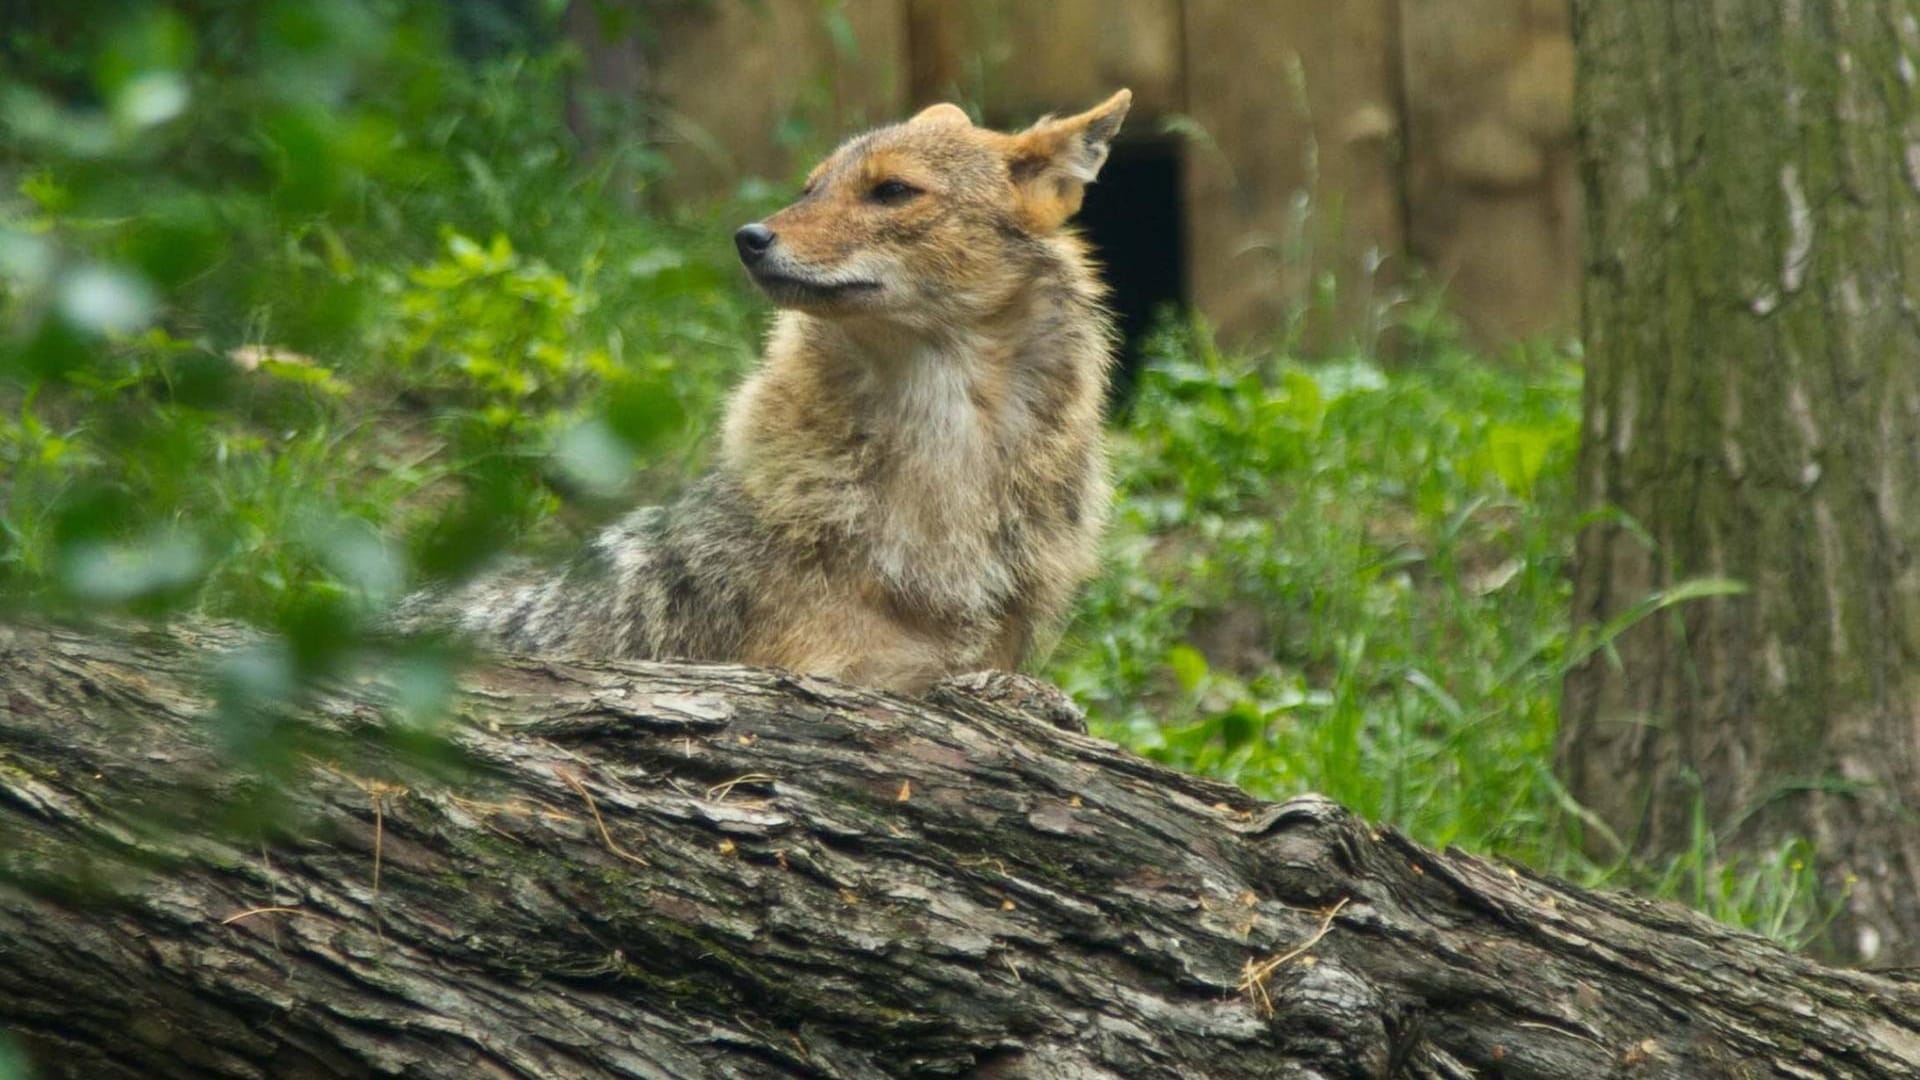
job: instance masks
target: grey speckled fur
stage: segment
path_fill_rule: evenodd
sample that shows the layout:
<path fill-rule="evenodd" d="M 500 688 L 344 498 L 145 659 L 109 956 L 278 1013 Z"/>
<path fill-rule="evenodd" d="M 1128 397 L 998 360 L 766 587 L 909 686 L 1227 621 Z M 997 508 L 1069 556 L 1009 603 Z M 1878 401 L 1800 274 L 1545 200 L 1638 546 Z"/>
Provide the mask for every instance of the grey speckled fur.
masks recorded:
<path fill-rule="evenodd" d="M 730 659 L 739 651 L 762 567 L 777 556 L 765 529 L 754 520 L 737 487 L 721 472 L 698 481 L 669 506 L 641 508 L 596 535 L 582 554 L 562 568 L 519 561 L 452 589 L 425 591 L 405 599 L 395 617 L 395 628 L 407 632 L 454 627 L 511 651 L 588 657 Z"/>

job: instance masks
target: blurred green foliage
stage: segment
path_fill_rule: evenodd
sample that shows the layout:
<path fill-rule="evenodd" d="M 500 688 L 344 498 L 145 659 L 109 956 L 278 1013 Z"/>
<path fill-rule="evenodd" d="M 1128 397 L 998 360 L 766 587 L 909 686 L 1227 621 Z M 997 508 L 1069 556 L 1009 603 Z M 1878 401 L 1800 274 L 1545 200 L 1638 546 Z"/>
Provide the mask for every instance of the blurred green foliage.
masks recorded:
<path fill-rule="evenodd" d="M 725 389 L 753 359 L 762 311 L 733 270 L 727 227 L 751 211 L 697 219 L 648 205 L 644 189 L 664 168 L 633 102 L 590 102 L 593 155 L 570 127 L 564 84 L 577 59 L 556 32 L 560 5 L 372 0 L 122 3 L 55 9 L 0 30 L 0 612 L 240 616 L 264 628 L 261 647 L 222 666 L 220 728 L 238 763 L 274 774 L 295 770 L 305 735 L 287 724 L 303 681 L 368 658 L 369 628 L 388 602 L 424 579 L 462 573 L 508 545 L 563 547 L 617 508 L 665 493 L 696 469 Z M 1807 934 L 1825 911 L 1798 847 L 1757 865 L 1723 862 L 1705 825 L 1690 855 L 1663 868 L 1587 860 L 1580 813 L 1551 774 L 1558 685 L 1567 663 L 1607 644 L 1570 638 L 1566 563 L 1578 524 L 1571 483 L 1578 418 L 1578 358 L 1549 351 L 1475 356 L 1429 303 L 1388 311 L 1404 359 L 1390 364 L 1366 349 L 1309 366 L 1283 342 L 1259 355 L 1223 355 L 1199 327 L 1167 327 L 1118 438 L 1121 497 L 1107 566 L 1049 671 L 1088 707 L 1100 730 L 1172 765 L 1231 778 L 1263 796 L 1315 789 L 1431 843 L 1457 843 L 1591 881 L 1635 882 L 1788 940 Z M 432 717 L 451 680 L 445 656 L 380 646 L 408 716 Z M 1685 597 L 1649 597 L 1641 614 Z"/>
<path fill-rule="evenodd" d="M 557 9 L 523 12 L 521 46 L 472 61 L 453 52 L 462 5 L 395 2 L 120 4 L 44 15 L 4 30 L 0 191 L 0 454 L 9 496 L 0 508 L 0 592 L 7 604 L 155 614 L 184 607 L 246 617 L 283 631 L 350 641 L 364 617 L 417 577 L 457 572 L 551 521 L 566 496 L 657 492 L 697 463 L 687 416 L 709 417 L 726 383 L 751 357 L 749 309 L 733 285 L 724 229 L 630 212 L 659 161 L 615 126 L 635 119 L 600 105 L 602 153 L 588 159 L 567 124 L 564 77 L 574 58 L 555 42 Z"/>

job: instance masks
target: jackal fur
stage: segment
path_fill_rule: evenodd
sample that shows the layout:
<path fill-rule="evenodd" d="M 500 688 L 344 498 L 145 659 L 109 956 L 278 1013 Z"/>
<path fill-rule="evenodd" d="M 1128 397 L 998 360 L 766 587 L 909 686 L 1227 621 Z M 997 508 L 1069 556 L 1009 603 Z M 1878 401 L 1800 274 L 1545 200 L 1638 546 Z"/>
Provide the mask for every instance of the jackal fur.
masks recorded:
<path fill-rule="evenodd" d="M 1110 498 L 1101 422 L 1115 335 L 1086 245 L 1067 225 L 1104 160 L 1131 100 L 1124 90 L 1090 111 L 1009 134 L 976 127 L 958 107 L 943 104 L 845 143 L 813 171 L 798 201 L 735 236 L 750 275 L 780 308 L 760 367 L 730 398 L 716 467 L 670 505 L 639 510 L 598 535 L 571 565 L 552 570 L 512 565 L 451 590 L 418 595 L 402 605 L 405 626 L 452 625 L 511 650 L 593 657 L 704 659 L 780 667 L 903 692 L 920 692 L 942 677 L 987 668 L 1016 669 L 1053 644 L 1077 588 L 1093 574 Z"/>

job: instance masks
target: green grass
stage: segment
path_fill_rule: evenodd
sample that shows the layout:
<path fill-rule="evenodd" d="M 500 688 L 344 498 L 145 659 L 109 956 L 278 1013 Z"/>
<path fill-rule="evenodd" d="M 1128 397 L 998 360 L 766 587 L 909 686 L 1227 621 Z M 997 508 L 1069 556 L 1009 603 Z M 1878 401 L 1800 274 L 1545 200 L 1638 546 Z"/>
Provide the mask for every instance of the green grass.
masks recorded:
<path fill-rule="evenodd" d="M 1569 480 L 1577 427 L 1578 367 L 1548 354 L 1510 365 L 1444 346 L 1419 364 L 1391 371 L 1365 356 L 1315 365 L 1222 356 L 1200 343 L 1169 338 L 1145 380 L 1120 445 L 1121 496 L 1108 566 L 1054 671 L 1088 705 L 1104 731 L 1174 765 L 1221 775 L 1264 795 L 1319 789 L 1368 817 L 1399 823 L 1430 843 L 1460 842 L 1538 860 L 1552 843 L 1560 820 L 1550 778 L 1558 663 L 1566 651 L 1570 601 L 1565 570 L 1574 518 Z"/>
<path fill-rule="evenodd" d="M 458 573 L 506 545 L 563 547 L 622 506 L 667 492 L 700 467 L 724 392 L 752 360 L 765 313 L 731 264 L 726 225 L 762 208 L 739 204 L 707 217 L 635 209 L 660 164 L 645 145 L 615 139 L 590 159 L 568 137 L 559 89 L 565 58 L 513 54 L 474 66 L 450 59 L 427 16 L 303 23 L 296 4 L 257 26 L 243 4 L 225 37 L 161 17 L 107 40 L 90 106 L 88 54 L 28 41 L 14 53 L 44 64 L 0 79 L 0 422 L 0 610 L 236 615 L 288 640 L 284 671 L 255 672 L 261 695 L 340 668 L 382 606 L 423 578 Z M 1583 880 L 1637 886 L 1789 941 L 1805 939 L 1829 910 L 1798 844 L 1746 862 L 1722 858 L 1709 822 L 1682 856 L 1658 867 L 1587 857 L 1581 816 L 1552 772 L 1561 673 L 1607 640 L 1572 635 L 1567 563 L 1581 518 L 1574 495 L 1579 359 L 1544 348 L 1484 356 L 1464 346 L 1429 302 L 1391 312 L 1392 359 L 1363 350 L 1307 364 L 1283 341 L 1225 354 L 1198 328 L 1168 328 L 1115 435 L 1120 493 L 1106 565 L 1047 671 L 1087 707 L 1099 731 L 1175 767 L 1225 777 L 1266 798 L 1314 789 L 1431 844 L 1456 844 Z M 182 116 L 154 121 L 124 94 L 175 78 L 190 91 Z M 303 58 L 301 82 L 229 45 L 278 35 Z M 315 80 L 355 88 L 325 112 L 302 104 Z M 1646 598 L 1642 614 L 1717 585 Z M 413 683 L 444 689 L 444 673 L 415 664 Z M 428 12 L 425 2 L 361 10 Z"/>
<path fill-rule="evenodd" d="M 1266 798 L 1317 790 L 1372 820 L 1398 825 L 1423 842 L 1504 856 L 1587 883 L 1631 886 L 1687 902 L 1727 922 L 1797 943 L 1817 933 L 1833 904 L 1818 894 L 1803 844 L 1745 861 L 1723 859 L 1705 822 L 1687 853 L 1656 867 L 1610 857 L 1618 840 L 1590 826 L 1553 772 L 1559 689 L 1568 664 L 1604 647 L 1621 625 L 1578 639 L 1572 631 L 1568 564 L 1581 518 L 1574 494 L 1581 375 L 1577 356 L 1538 348 L 1489 357 L 1469 350 L 1439 322 L 1401 326 L 1412 358 L 1391 363 L 1364 352 L 1309 364 L 1275 352 L 1222 355 L 1199 330 L 1163 333 L 1117 442 L 1120 497 L 1105 571 L 1048 670 L 1087 707 L 1096 731 L 1175 767 L 1222 777 Z M 1630 618 L 1733 586 L 1700 581 L 1644 600 Z"/>

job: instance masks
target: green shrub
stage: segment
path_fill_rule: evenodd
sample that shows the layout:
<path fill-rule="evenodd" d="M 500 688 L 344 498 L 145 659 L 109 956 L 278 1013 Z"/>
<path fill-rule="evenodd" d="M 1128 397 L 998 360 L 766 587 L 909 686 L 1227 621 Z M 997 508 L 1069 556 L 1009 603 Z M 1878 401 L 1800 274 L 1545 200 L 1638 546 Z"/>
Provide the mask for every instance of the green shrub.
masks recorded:
<path fill-rule="evenodd" d="M 1054 668 L 1108 732 L 1171 764 L 1225 776 L 1264 795 L 1320 790 L 1369 816 L 1404 824 L 1429 842 L 1464 839 L 1535 858 L 1554 848 L 1559 812 L 1548 769 L 1570 598 L 1564 570 L 1575 522 L 1570 478 L 1578 419 L 1578 368 L 1564 356 L 1495 363 L 1452 346 L 1419 365 L 1393 370 L 1363 356 L 1319 364 L 1222 356 L 1197 334 L 1163 336 L 1118 446 L 1122 489 L 1108 568 Z"/>

